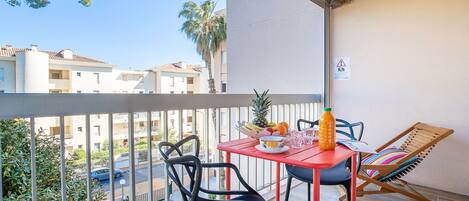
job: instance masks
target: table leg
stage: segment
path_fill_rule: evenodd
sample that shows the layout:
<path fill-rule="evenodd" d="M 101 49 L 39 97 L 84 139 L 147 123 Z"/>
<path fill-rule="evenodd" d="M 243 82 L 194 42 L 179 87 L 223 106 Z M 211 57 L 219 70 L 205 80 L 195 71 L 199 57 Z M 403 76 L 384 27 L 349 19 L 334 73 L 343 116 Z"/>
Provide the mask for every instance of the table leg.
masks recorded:
<path fill-rule="evenodd" d="M 351 165 L 351 201 L 356 201 L 356 187 L 357 169 L 357 153 L 356 153 L 352 156 Z"/>
<path fill-rule="evenodd" d="M 276 201 L 280 201 L 280 162 L 276 162 L 276 193 L 275 197 Z"/>
<path fill-rule="evenodd" d="M 320 199 L 320 169 L 313 169 L 313 201 L 319 201 Z"/>
<path fill-rule="evenodd" d="M 225 187 L 226 191 L 230 191 L 231 179 L 230 168 L 226 168 L 225 175 Z M 230 152 L 226 152 L 226 163 L 230 163 L 231 161 L 231 154 Z M 230 199 L 230 195 L 226 195 L 226 198 L 229 199 Z"/>

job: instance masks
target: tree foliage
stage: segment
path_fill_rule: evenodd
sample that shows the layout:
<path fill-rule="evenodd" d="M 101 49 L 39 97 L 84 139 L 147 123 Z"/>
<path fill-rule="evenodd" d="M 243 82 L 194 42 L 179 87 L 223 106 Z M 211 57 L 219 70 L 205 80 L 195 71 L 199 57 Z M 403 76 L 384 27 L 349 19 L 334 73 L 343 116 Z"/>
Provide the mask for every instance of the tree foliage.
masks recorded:
<path fill-rule="evenodd" d="M 216 93 L 212 72 L 211 62 L 215 53 L 221 46 L 222 42 L 226 40 L 226 28 L 225 17 L 221 15 L 216 15 L 214 11 L 216 4 L 213 0 L 206 0 L 199 5 L 192 1 L 185 2 L 182 9 L 179 13 L 179 17 L 185 19 L 184 23 L 182 24 L 181 31 L 186 34 L 187 38 L 193 41 L 196 45 L 197 51 L 204 61 L 208 69 L 209 79 L 209 93 Z"/>
<path fill-rule="evenodd" d="M 31 200 L 31 156 L 30 148 L 31 140 L 29 127 L 27 121 L 17 119 L 15 120 L 4 120 L 0 121 L 0 134 L 1 148 L 3 200 L 9 201 L 24 200 Z M 53 136 L 44 134 L 44 132 L 39 132 L 36 136 L 36 156 L 37 190 L 38 200 L 52 200 L 50 201 L 60 200 L 61 195 L 60 180 L 60 144 L 58 139 Z M 66 167 L 65 176 L 67 188 L 67 196 L 68 200 L 86 200 L 86 180 L 82 172 L 76 170 L 83 170 L 83 165 L 75 162 L 76 156 L 72 155 L 66 159 Z M 102 200 L 106 197 L 103 191 L 96 182 L 92 182 L 92 190 L 93 200 Z"/>
<path fill-rule="evenodd" d="M 21 6 L 24 4 L 32 8 L 39 9 L 37 8 L 42 8 L 47 6 L 51 3 L 50 0 L 5 0 L 8 5 L 16 7 L 17 6 Z M 92 0 L 79 0 L 78 3 L 82 4 L 82 5 L 87 7 L 91 6 L 92 2 Z"/>

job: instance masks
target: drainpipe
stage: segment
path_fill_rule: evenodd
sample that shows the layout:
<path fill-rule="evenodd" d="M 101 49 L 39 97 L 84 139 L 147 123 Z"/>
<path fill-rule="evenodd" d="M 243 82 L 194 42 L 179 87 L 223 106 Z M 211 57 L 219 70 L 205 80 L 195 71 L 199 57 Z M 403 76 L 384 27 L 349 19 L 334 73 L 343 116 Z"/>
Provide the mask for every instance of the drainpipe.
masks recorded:
<path fill-rule="evenodd" d="M 331 101 L 332 97 L 331 92 L 331 70 L 330 66 L 331 62 L 331 50 L 330 46 L 331 40 L 331 34 L 330 21 L 331 11 L 332 9 L 329 2 L 327 1 L 325 2 L 324 11 L 324 107 L 330 107 L 331 105 Z"/>

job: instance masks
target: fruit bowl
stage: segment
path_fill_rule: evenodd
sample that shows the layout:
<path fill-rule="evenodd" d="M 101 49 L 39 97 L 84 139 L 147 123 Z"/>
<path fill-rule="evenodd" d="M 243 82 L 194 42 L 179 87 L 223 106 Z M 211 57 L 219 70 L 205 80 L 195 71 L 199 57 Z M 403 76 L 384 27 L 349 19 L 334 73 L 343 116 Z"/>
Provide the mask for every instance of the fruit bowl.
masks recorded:
<path fill-rule="evenodd" d="M 242 133 L 246 135 L 251 138 L 258 139 L 263 136 L 275 135 L 284 136 L 288 133 L 288 132 L 287 128 L 282 129 L 278 130 L 277 126 L 273 123 L 272 127 L 263 128 L 249 122 L 243 121 L 244 122 L 239 122 L 236 126 L 237 129 Z"/>
<path fill-rule="evenodd" d="M 243 121 L 244 122 L 238 122 L 238 124 L 236 126 L 237 129 L 242 133 L 248 136 L 249 137 L 256 139 L 258 139 L 263 136 L 270 135 L 270 133 L 263 128 L 257 126 L 251 123 Z"/>

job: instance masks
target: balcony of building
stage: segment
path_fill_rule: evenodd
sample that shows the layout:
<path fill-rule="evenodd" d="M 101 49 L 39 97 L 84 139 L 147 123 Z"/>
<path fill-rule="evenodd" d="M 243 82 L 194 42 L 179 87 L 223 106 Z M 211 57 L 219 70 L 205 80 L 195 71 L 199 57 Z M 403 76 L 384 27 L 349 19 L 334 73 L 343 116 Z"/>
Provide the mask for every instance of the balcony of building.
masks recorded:
<path fill-rule="evenodd" d="M 220 162 L 227 159 L 216 148 L 218 143 L 247 138 L 234 127 L 239 121 L 252 121 L 251 102 L 253 89 L 271 89 L 272 104 L 267 119 L 274 122 L 284 121 L 294 126 L 299 119 L 318 120 L 325 106 L 333 106 L 336 117 L 365 123 L 364 142 L 376 147 L 391 139 L 414 123 L 421 122 L 454 129 L 455 133 L 435 146 L 424 162 L 403 177 L 424 196 L 430 200 L 468 200 L 469 188 L 466 156 L 468 152 L 467 122 L 468 100 L 468 25 L 467 1 L 457 0 L 448 1 L 364 0 L 345 1 L 307 0 L 282 1 L 238 0 L 228 2 L 228 45 L 227 94 L 128 94 L 124 95 L 98 94 L 0 94 L 0 119 L 25 119 L 29 138 L 43 135 L 38 128 L 39 118 L 58 118 L 59 126 L 52 129 L 58 141 L 56 160 L 61 163 L 52 170 L 61 175 L 60 189 L 62 201 L 69 199 L 67 192 L 73 191 L 71 178 L 65 176 L 69 168 L 80 174 L 81 184 L 86 184 L 86 199 L 121 200 L 128 195 L 131 200 L 177 200 L 178 190 L 165 174 L 165 165 L 156 147 L 160 141 L 177 142 L 192 133 L 200 137 L 201 143 L 199 159 L 203 162 Z M 242 177 L 267 200 L 274 200 L 275 181 L 274 172 L 281 173 L 281 200 L 285 195 L 285 179 L 288 175 L 283 165 L 278 169 L 271 161 L 233 154 L 229 160 L 241 170 Z M 35 160 L 41 148 L 30 143 L 30 159 L 25 166 L 31 179 L 21 187 L 30 189 L 31 200 L 39 200 L 37 181 L 41 178 L 41 162 Z M 224 189 L 225 177 L 223 168 L 203 172 L 202 186 L 207 189 Z M 67 129 L 66 118 L 80 118 L 84 125 L 71 130 L 77 143 L 66 149 Z M 340 187 L 324 185 L 320 187 L 322 200 L 338 200 L 344 192 Z M 294 180 L 290 200 L 300 201 L 307 200 L 307 184 Z M 356 200 L 413 200 L 397 193 L 388 194 L 364 195 Z M 111 175 L 119 172 L 119 177 L 109 177 L 109 181 L 94 182 L 91 173 L 100 168 L 111 169 Z M 185 154 L 195 154 L 195 146 L 187 146 L 182 149 Z M 232 180 L 231 187 L 236 190 L 241 188 L 239 181 Z M 99 124 L 101 129 L 99 135 L 92 129 Z M 67 163 L 70 157 L 77 157 L 76 163 Z M 92 117 L 100 114 L 100 121 Z M 184 183 L 190 181 L 186 174 Z"/>

